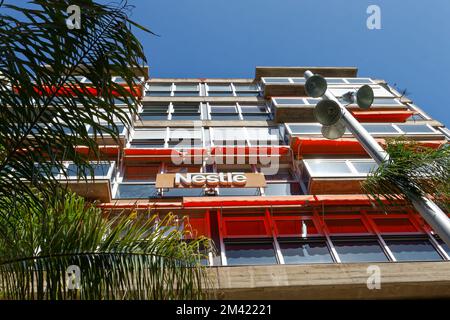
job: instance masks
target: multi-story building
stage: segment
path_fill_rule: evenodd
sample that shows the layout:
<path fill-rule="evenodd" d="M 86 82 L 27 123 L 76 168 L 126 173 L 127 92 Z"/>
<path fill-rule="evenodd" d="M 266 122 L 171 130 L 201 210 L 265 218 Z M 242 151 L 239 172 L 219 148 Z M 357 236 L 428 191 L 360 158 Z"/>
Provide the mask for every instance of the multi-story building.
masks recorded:
<path fill-rule="evenodd" d="M 105 163 L 95 164 L 96 182 L 80 183 L 75 178 L 71 184 L 74 189 L 92 199 L 100 200 L 104 208 L 149 210 L 160 215 L 172 213 L 180 217 L 178 227 L 189 228 L 195 236 L 204 235 L 213 239 L 218 252 L 209 254 L 208 264 L 221 298 L 353 298 L 450 297 L 450 250 L 412 208 L 399 206 L 392 207 L 388 213 L 373 205 L 362 192 L 360 183 L 376 165 L 349 131 L 341 139 L 329 140 L 322 136 L 320 124 L 315 121 L 313 110 L 319 99 L 306 96 L 304 72 L 308 69 L 325 77 L 332 93 L 338 97 L 367 83 L 373 90 L 376 97 L 370 110 L 362 110 L 351 104 L 346 106 L 382 146 L 387 138 L 402 136 L 418 141 L 422 145 L 437 148 L 448 143 L 449 131 L 383 80 L 357 76 L 357 69 L 352 67 L 257 67 L 253 79 L 147 78 L 138 117 L 130 130 L 122 126 L 121 141 L 125 147 L 121 149 L 105 137 L 99 142 L 104 145 Z"/>

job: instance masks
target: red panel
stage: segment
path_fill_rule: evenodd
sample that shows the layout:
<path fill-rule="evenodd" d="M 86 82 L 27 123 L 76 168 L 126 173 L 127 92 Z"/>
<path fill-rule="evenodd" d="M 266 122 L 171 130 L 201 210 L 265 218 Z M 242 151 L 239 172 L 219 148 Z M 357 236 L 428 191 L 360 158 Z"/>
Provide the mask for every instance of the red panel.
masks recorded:
<path fill-rule="evenodd" d="M 373 220 L 377 227 L 380 233 L 392 233 L 417 232 L 419 231 L 408 218 L 375 218 Z"/>
<path fill-rule="evenodd" d="M 267 236 L 268 234 L 263 220 L 224 220 L 225 228 L 225 236 Z"/>
<path fill-rule="evenodd" d="M 408 118 L 415 113 L 413 111 L 403 111 L 351 111 L 355 118 L 362 122 L 405 122 L 407 118 Z"/>
<path fill-rule="evenodd" d="M 366 227 L 360 219 L 327 219 L 326 218 L 325 223 L 328 228 L 329 232 L 332 234 L 359 233 L 368 233 L 368 231 Z"/>
<path fill-rule="evenodd" d="M 192 231 L 192 235 L 195 239 L 201 236 L 209 237 L 210 235 L 208 228 L 207 222 L 205 216 L 190 216 L 187 221 L 187 225 L 186 226 L 191 233 Z"/>
<path fill-rule="evenodd" d="M 289 236 L 298 235 L 298 236 L 302 234 L 302 220 L 281 220 L 275 220 L 275 225 L 277 230 L 277 234 L 281 236 Z M 307 235 L 315 235 L 319 234 L 319 233 L 312 220 L 303 220 L 306 225 L 307 229 Z"/>

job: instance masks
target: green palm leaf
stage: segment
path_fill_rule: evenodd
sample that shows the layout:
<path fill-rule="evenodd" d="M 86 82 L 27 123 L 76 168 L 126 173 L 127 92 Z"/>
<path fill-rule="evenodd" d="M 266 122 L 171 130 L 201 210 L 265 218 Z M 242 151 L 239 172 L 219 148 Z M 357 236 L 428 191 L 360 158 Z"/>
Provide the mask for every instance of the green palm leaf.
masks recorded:
<path fill-rule="evenodd" d="M 28 201 L 34 197 L 34 188 L 40 189 L 43 198 L 49 198 L 59 186 L 50 172 L 55 168 L 65 171 L 63 161 L 71 160 L 79 166 L 82 172 L 92 170 L 86 157 L 77 151 L 76 146 L 88 146 L 92 152 L 94 161 L 100 157 L 96 136 L 89 135 L 86 125 L 90 126 L 98 137 L 108 133 L 120 145 L 117 123 L 120 122 L 129 127 L 137 110 L 138 97 L 126 89 L 141 85 L 134 72 L 144 73 L 145 56 L 141 45 L 131 31 L 131 27 L 141 27 L 127 18 L 130 8 L 125 1 L 114 5 L 99 4 L 90 0 L 50 1 L 34 0 L 25 9 L 6 3 L 0 4 L 0 69 L 0 208 L 5 207 L 5 199 L 11 194 L 19 201 Z M 81 9 L 81 29 L 68 29 L 66 23 L 66 10 L 69 5 L 78 5 Z M 112 81 L 113 75 L 124 79 L 126 86 Z M 117 105 L 116 95 L 126 104 L 122 108 Z M 80 74 L 86 77 L 90 83 L 81 82 Z M 33 205 L 40 205 L 37 200 Z"/>
<path fill-rule="evenodd" d="M 3 298 L 12 299 L 196 299 L 205 298 L 209 283 L 205 267 L 201 266 L 201 261 L 207 258 L 204 252 L 209 248 L 209 240 L 205 238 L 187 241 L 183 240 L 187 235 L 184 231 L 173 229 L 174 218 L 171 214 L 157 224 L 154 215 L 148 213 L 143 215 L 127 215 L 123 212 L 114 214 L 107 217 L 94 205 L 85 203 L 84 199 L 74 194 L 67 194 L 47 203 L 45 212 L 39 211 L 36 206 L 15 205 L 13 216 L 19 218 L 20 223 L 8 223 L 7 217 L 0 218 L 0 283 Z M 66 270 L 71 265 L 79 266 L 81 278 L 79 290 L 71 289 L 66 278 Z"/>

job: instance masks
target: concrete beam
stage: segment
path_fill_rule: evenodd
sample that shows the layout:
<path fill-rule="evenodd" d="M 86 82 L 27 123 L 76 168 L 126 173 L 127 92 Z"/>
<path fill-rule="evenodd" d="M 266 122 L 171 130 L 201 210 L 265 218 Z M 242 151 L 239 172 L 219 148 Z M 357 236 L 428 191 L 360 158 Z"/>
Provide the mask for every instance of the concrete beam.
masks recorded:
<path fill-rule="evenodd" d="M 389 299 L 422 298 L 450 298 L 450 262 L 405 262 L 403 263 L 369 263 L 335 264 L 295 265 L 241 266 L 219 267 L 213 267 L 209 269 L 213 283 L 213 289 L 218 299 L 273 299 L 282 300 L 305 299 Z M 371 265 L 377 265 L 381 272 L 381 288 L 371 290 L 367 289 L 367 281 L 370 274 L 366 269 Z"/>

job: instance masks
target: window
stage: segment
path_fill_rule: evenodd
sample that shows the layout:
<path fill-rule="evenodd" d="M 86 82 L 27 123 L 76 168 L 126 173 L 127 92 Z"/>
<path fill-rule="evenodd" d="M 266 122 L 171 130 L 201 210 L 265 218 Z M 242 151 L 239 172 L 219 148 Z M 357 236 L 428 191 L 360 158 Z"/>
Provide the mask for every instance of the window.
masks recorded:
<path fill-rule="evenodd" d="M 200 120 L 201 113 L 200 106 L 199 104 L 174 104 L 173 107 L 173 112 L 171 116 L 172 121 L 173 120 Z"/>
<path fill-rule="evenodd" d="M 250 144 L 253 146 L 260 145 L 258 146 L 277 145 L 283 144 L 283 139 L 278 127 L 268 127 L 262 128 L 250 127 L 246 128 Z"/>
<path fill-rule="evenodd" d="M 320 263 L 332 263 L 333 261 L 330 253 L 325 241 L 324 240 L 308 241 L 290 241 L 280 240 L 279 246 L 285 262 L 287 264 L 297 264 Z"/>
<path fill-rule="evenodd" d="M 259 196 L 260 194 L 259 188 L 219 188 L 219 196 Z"/>
<path fill-rule="evenodd" d="M 378 124 L 364 124 L 363 126 L 369 133 L 374 134 L 384 134 L 388 133 L 393 134 L 398 134 L 399 132 L 398 130 L 391 125 L 389 124 L 382 125 Z"/>
<path fill-rule="evenodd" d="M 213 120 L 240 120 L 239 112 L 238 111 L 236 105 L 210 105 L 211 112 L 210 112 L 212 121 Z"/>
<path fill-rule="evenodd" d="M 118 123 L 117 125 L 116 123 L 116 128 L 112 128 L 114 127 L 110 124 L 106 125 L 107 124 L 100 124 L 103 126 L 116 133 L 120 135 L 124 135 L 125 134 L 124 131 L 125 127 L 122 123 Z M 101 133 L 101 135 L 105 135 L 109 134 L 109 133 L 103 130 L 101 132 L 94 129 L 94 127 L 90 126 L 89 125 L 88 134 L 93 135 L 97 135 L 98 137 Z"/>
<path fill-rule="evenodd" d="M 208 96 L 233 96 L 233 91 L 231 85 L 232 84 L 209 84 L 207 85 L 208 91 Z"/>
<path fill-rule="evenodd" d="M 389 261 L 387 257 L 376 239 L 368 240 L 357 240 L 350 238 L 346 239 L 333 239 L 332 241 L 342 263 L 346 263 L 355 262 L 382 262 Z"/>
<path fill-rule="evenodd" d="M 226 243 L 225 246 L 227 261 L 227 265 L 255 265 L 272 264 L 276 264 L 277 261 L 274 248 L 272 243 L 260 243 L 257 242 L 253 243 Z"/>
<path fill-rule="evenodd" d="M 359 173 L 365 175 L 363 174 L 368 174 L 376 169 L 379 166 L 373 161 L 364 161 L 352 160 L 350 162 L 356 170 Z"/>
<path fill-rule="evenodd" d="M 230 146 L 235 145 L 242 146 L 246 145 L 247 140 L 246 137 L 246 133 L 245 128 L 239 128 L 233 127 L 225 128 L 216 127 L 209 129 L 212 133 L 212 140 L 215 146 L 223 146 L 225 145 Z"/>
<path fill-rule="evenodd" d="M 300 187 L 298 182 L 293 182 L 289 183 L 267 183 L 266 187 L 264 189 L 264 194 L 267 196 L 273 196 L 294 195 L 299 195 L 301 194 Z"/>
<path fill-rule="evenodd" d="M 234 85 L 235 89 L 235 92 L 237 96 L 258 96 L 260 92 L 259 88 L 257 84 L 236 84 Z"/>
<path fill-rule="evenodd" d="M 168 147 L 179 148 L 202 147 L 203 145 L 202 137 L 202 133 L 201 129 L 187 128 L 170 128 L 169 134 Z"/>
<path fill-rule="evenodd" d="M 72 163 L 68 165 L 67 172 L 67 176 L 71 178 L 74 177 L 99 178 L 106 178 L 111 175 L 109 175 L 112 164 L 106 163 L 91 163 L 92 171 L 90 168 L 86 167 L 82 169 L 75 164 Z"/>
<path fill-rule="evenodd" d="M 199 85 L 197 84 L 175 84 L 174 96 L 199 96 Z"/>
<path fill-rule="evenodd" d="M 158 191 L 153 184 L 127 184 L 121 183 L 118 187 L 115 197 L 117 199 L 132 199 L 159 198 Z"/>
<path fill-rule="evenodd" d="M 142 113 L 140 114 L 140 118 L 143 120 L 168 120 L 169 106 L 168 104 L 151 104 L 149 105 L 145 105 L 144 104 Z"/>
<path fill-rule="evenodd" d="M 333 161 L 317 159 L 312 160 L 303 160 L 308 165 L 310 170 L 308 170 L 312 176 L 323 176 L 350 175 L 352 172 L 345 161 Z"/>
<path fill-rule="evenodd" d="M 301 98 L 275 98 L 273 99 L 276 105 L 305 105 L 307 104 L 305 99 Z"/>
<path fill-rule="evenodd" d="M 167 83 L 165 84 L 149 84 L 146 92 L 146 96 L 171 96 L 172 90 L 172 84 Z"/>
<path fill-rule="evenodd" d="M 266 105 L 242 105 L 240 106 L 243 119 L 247 121 L 263 121 L 268 120 L 270 119 L 270 115 L 266 109 Z"/>
<path fill-rule="evenodd" d="M 319 124 L 286 124 L 286 128 L 287 127 L 291 130 L 292 134 L 321 134 L 321 130 L 322 126 Z"/>
<path fill-rule="evenodd" d="M 330 177 L 334 176 L 341 177 L 365 177 L 372 170 L 376 169 L 377 165 L 374 160 L 368 159 L 352 159 L 348 160 L 332 159 L 304 159 L 303 162 L 308 172 L 307 173 L 312 177 Z"/>
<path fill-rule="evenodd" d="M 165 141 L 167 134 L 166 128 L 148 128 L 150 129 L 144 128 L 146 129 L 135 129 L 133 137 L 131 143 L 131 148 L 165 148 Z"/>
<path fill-rule="evenodd" d="M 450 256 L 450 249 L 449 247 L 443 240 L 439 239 L 437 240 L 438 242 L 447 254 Z"/>
<path fill-rule="evenodd" d="M 442 259 L 430 242 L 426 239 L 409 239 L 393 238 L 384 240 L 392 252 L 397 261 L 438 261 Z"/>
<path fill-rule="evenodd" d="M 436 133 L 432 128 L 425 124 L 397 124 L 396 126 L 405 133 L 410 134 L 425 134 Z"/>
<path fill-rule="evenodd" d="M 290 83 L 290 79 L 288 78 L 280 78 L 271 77 L 267 78 L 262 78 L 263 83 L 269 84 L 272 83 L 276 84 L 280 83 L 281 84 Z"/>

